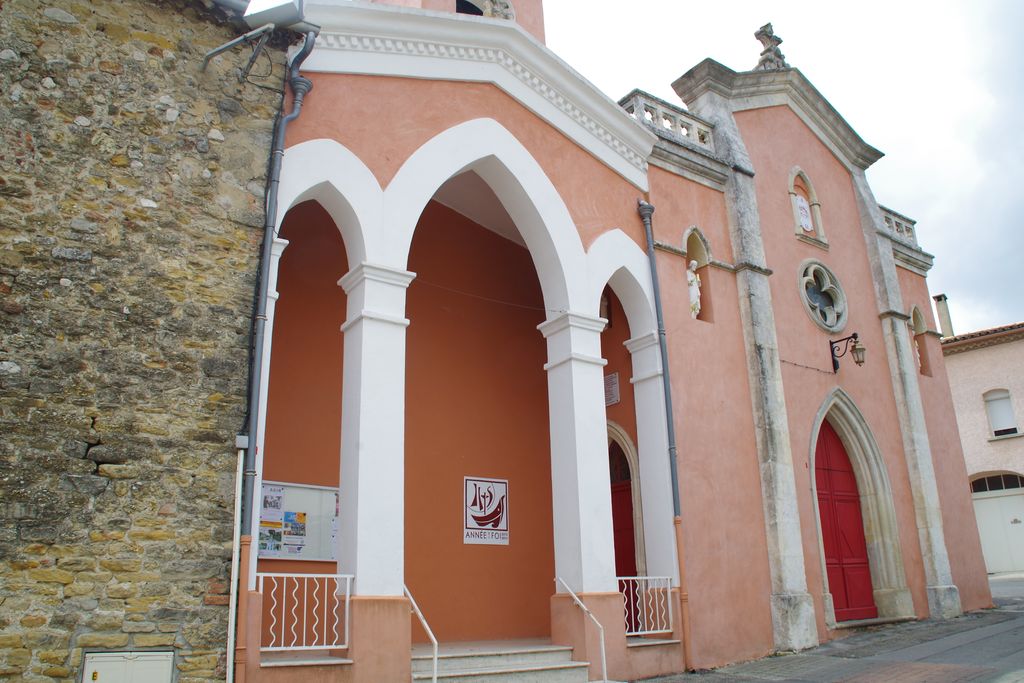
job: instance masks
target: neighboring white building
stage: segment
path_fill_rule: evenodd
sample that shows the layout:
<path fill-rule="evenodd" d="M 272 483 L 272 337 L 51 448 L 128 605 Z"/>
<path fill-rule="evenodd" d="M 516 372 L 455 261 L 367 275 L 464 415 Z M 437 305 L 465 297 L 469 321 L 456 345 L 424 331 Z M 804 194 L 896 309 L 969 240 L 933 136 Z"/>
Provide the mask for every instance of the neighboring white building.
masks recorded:
<path fill-rule="evenodd" d="M 1024 400 L 1024 322 L 943 338 L 942 347 L 951 388 L 988 573 L 1024 571 L 1024 437 Z"/>

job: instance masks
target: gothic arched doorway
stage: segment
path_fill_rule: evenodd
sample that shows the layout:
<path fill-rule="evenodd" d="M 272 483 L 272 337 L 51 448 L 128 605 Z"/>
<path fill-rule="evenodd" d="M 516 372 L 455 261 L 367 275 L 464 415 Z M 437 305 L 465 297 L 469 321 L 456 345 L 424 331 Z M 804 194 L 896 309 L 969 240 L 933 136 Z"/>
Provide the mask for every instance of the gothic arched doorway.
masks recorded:
<path fill-rule="evenodd" d="M 824 420 L 819 431 L 815 454 L 815 478 L 828 585 L 833 599 L 836 622 L 874 618 L 879 614 L 874 600 L 871 573 L 857 482 L 849 457 L 838 435 L 829 422 Z"/>

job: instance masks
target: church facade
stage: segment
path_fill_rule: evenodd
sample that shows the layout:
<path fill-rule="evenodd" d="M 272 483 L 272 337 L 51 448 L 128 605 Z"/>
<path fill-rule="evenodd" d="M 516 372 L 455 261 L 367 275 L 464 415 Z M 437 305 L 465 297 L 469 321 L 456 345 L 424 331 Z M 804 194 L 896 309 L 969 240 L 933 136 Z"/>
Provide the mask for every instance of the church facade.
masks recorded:
<path fill-rule="evenodd" d="M 581 678 L 631 680 L 812 647 L 858 625 L 909 619 L 943 619 L 992 605 L 926 279 L 933 258 L 919 246 L 914 221 L 877 204 L 864 171 L 880 157 L 797 69 L 786 64 L 770 24 L 756 33 L 764 49 L 754 70 L 737 72 L 709 58 L 674 82 L 679 104 L 636 90 L 614 103 L 544 46 L 542 1 L 305 2 L 305 21 L 319 29 L 289 49 L 281 153 L 271 155 L 265 235 L 232 241 L 194 235 L 252 267 L 232 277 L 232 310 L 245 308 L 260 239 L 264 256 L 251 321 L 256 330 L 248 400 L 242 369 L 203 364 L 206 375 L 234 377 L 217 398 L 180 403 L 168 411 L 197 423 L 211 409 L 246 424 L 237 441 L 203 436 L 204 449 L 239 454 L 229 558 L 222 554 L 211 578 L 229 585 L 206 603 L 228 626 L 196 640 L 227 657 L 211 675 L 243 680 L 407 681 L 430 656 L 431 644 L 486 642 L 498 649 L 565 648 Z M 96 652 L 139 650 L 134 634 L 90 646 Z M 170 548 L 138 569 L 159 577 L 177 559 Z M 188 348 L 193 330 L 179 324 L 165 333 Z M 120 510 L 118 519 L 157 518 L 155 503 L 139 512 Z M 225 152 L 213 172 L 232 171 L 240 156 Z M 178 640 L 151 641 L 183 661 Z M 100 508 L 118 504 L 105 488 L 92 494 Z M 210 488 L 184 489 L 180 499 L 213 497 Z M 222 306 L 192 292 L 197 307 Z M 225 434 L 224 419 L 203 434 Z"/>

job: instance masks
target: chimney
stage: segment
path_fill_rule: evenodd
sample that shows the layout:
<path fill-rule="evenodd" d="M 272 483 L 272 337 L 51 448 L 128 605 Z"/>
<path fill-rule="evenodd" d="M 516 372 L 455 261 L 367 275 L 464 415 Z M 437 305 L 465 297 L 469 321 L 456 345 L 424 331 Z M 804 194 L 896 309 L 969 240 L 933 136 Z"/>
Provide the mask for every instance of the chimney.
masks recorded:
<path fill-rule="evenodd" d="M 932 297 L 936 304 L 936 308 L 941 334 L 945 338 L 954 336 L 946 295 L 944 294 L 939 294 Z"/>

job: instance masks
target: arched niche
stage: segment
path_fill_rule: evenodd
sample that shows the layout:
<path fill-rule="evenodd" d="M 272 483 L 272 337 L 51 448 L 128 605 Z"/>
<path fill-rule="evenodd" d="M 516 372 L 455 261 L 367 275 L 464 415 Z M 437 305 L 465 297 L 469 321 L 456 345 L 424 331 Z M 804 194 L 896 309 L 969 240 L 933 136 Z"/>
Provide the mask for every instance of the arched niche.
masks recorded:
<path fill-rule="evenodd" d="M 823 225 L 820 207 L 820 202 L 808 175 L 799 166 L 794 166 L 791 170 L 788 181 L 788 187 L 794 220 L 794 231 L 798 238 L 820 247 L 827 248 L 828 244 Z"/>
<path fill-rule="evenodd" d="M 831 628 L 836 626 L 835 612 L 828 583 L 817 492 L 815 465 L 816 447 L 823 422 L 827 420 L 840 438 L 854 471 L 860 500 L 874 598 L 880 619 L 911 617 L 915 614 L 911 595 L 906 580 L 892 490 L 884 458 L 863 415 L 847 392 L 837 387 L 826 398 L 815 417 L 809 445 L 810 481 L 818 543 L 826 624 Z"/>
<path fill-rule="evenodd" d="M 711 281 L 712 277 L 710 265 L 712 261 L 710 245 L 706 237 L 697 226 L 691 226 L 684 235 L 684 247 L 686 258 L 687 270 L 693 260 L 697 263 L 696 273 L 699 280 L 699 311 L 694 317 L 699 321 L 709 322 L 713 321 L 713 312 L 711 290 Z M 692 296 L 690 300 L 692 306 Z"/>
<path fill-rule="evenodd" d="M 917 364 L 920 374 L 927 376 L 932 376 L 932 371 L 927 346 L 927 336 L 928 328 L 921 310 L 915 305 L 912 310 L 910 318 L 908 322 L 911 330 L 914 350 Z"/>

